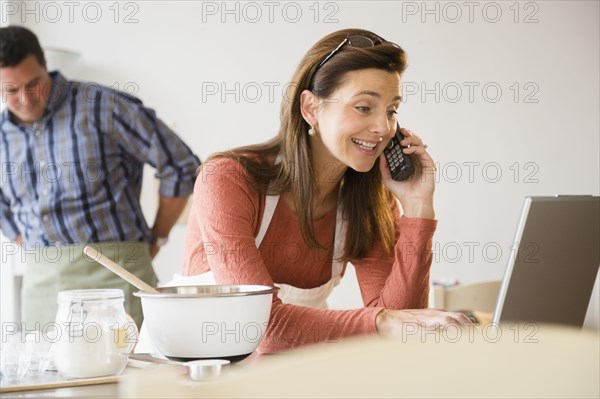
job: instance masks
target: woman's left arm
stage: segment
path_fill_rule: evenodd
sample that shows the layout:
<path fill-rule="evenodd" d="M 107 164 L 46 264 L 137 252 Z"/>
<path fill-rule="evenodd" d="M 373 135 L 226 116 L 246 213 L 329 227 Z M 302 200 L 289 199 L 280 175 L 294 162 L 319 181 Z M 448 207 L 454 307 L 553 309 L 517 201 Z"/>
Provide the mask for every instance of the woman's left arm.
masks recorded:
<path fill-rule="evenodd" d="M 394 195 L 401 205 L 403 213 L 402 218 L 396 202 L 393 206 L 396 232 L 396 243 L 393 249 L 393 258 L 386 254 L 381 243 L 377 241 L 367 257 L 355 262 L 357 276 L 365 306 L 380 306 L 390 309 L 405 309 L 424 308 L 428 306 L 429 274 L 432 258 L 432 240 L 437 224 L 433 204 L 433 197 L 435 186 L 435 165 L 422 140 L 408 129 L 400 129 L 405 138 L 400 142 L 404 146 L 409 146 L 402 152 L 411 156 L 415 164 L 415 174 L 408 180 L 401 182 L 392 180 L 385 158 L 382 154 L 379 162 L 384 184 Z"/>
<path fill-rule="evenodd" d="M 357 277 L 364 305 L 370 307 L 383 307 L 387 309 L 409 309 L 426 308 L 428 304 L 429 282 L 429 273 L 432 260 L 432 242 L 437 223 L 436 219 L 400 217 L 398 205 L 394 203 L 393 210 L 395 219 L 396 237 L 396 242 L 392 250 L 392 256 L 385 252 L 381 240 L 376 240 L 375 244 L 366 257 L 354 262 Z"/>

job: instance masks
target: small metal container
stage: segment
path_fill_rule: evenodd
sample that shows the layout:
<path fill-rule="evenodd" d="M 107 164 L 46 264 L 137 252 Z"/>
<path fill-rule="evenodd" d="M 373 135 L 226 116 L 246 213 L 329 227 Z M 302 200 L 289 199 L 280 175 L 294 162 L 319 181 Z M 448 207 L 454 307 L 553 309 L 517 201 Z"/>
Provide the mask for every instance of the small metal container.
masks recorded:
<path fill-rule="evenodd" d="M 205 360 L 197 360 L 184 363 L 188 367 L 190 378 L 195 381 L 211 381 L 216 379 L 230 366 L 230 361 L 221 359 L 209 359 Z"/>
<path fill-rule="evenodd" d="M 230 362 L 229 360 L 221 359 L 203 359 L 185 362 L 178 362 L 156 357 L 147 353 L 134 353 L 127 356 L 132 360 L 169 365 L 183 368 L 192 380 L 197 381 L 212 381 L 222 376 L 225 370 L 229 368 Z"/>

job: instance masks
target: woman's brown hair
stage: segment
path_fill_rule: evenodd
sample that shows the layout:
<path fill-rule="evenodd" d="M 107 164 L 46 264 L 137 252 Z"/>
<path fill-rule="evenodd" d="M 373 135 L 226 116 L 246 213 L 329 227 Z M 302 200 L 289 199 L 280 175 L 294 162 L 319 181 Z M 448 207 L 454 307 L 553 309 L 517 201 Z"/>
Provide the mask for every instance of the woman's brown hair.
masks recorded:
<path fill-rule="evenodd" d="M 290 90 L 281 107 L 279 132 L 277 136 L 265 143 L 237 148 L 229 151 L 214 154 L 211 158 L 227 157 L 235 160 L 245 167 L 258 191 L 265 194 L 274 195 L 290 192 L 300 222 L 301 232 L 306 243 L 315 248 L 324 248 L 316 239 L 313 224 L 312 205 L 315 188 L 315 175 L 311 160 L 311 148 L 307 133 L 309 126 L 301 114 L 300 94 L 307 89 L 323 99 L 329 98 L 341 84 L 344 77 L 350 71 L 372 68 L 402 74 L 406 67 L 406 54 L 400 47 L 383 39 L 372 32 L 359 29 L 345 29 L 330 34 L 319 41 L 304 56 L 293 76 Z M 360 173 L 348 167 L 344 175 L 338 198 L 348 224 L 343 261 L 351 261 L 364 257 L 372 246 L 375 238 L 379 236 L 386 251 L 390 254 L 395 241 L 392 208 L 393 196 L 383 185 L 377 159 L 370 172 Z M 372 47 L 356 47 L 344 45 L 320 67 L 321 62 L 345 39 L 352 36 L 363 36 L 371 39 L 376 44 Z M 279 155 L 281 162 L 272 162 Z"/>

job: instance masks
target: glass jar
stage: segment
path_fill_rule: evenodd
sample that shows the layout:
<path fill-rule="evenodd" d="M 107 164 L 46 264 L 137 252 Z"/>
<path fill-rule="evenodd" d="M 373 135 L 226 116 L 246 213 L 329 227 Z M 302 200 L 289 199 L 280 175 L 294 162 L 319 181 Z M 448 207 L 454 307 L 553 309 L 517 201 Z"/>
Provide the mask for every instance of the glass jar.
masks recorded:
<path fill-rule="evenodd" d="M 58 334 L 55 351 L 55 364 L 58 371 L 64 376 L 70 378 L 88 378 L 115 375 L 121 374 L 127 363 L 127 355 L 133 348 L 137 339 L 137 328 L 134 322 L 126 314 L 124 308 L 124 295 L 121 289 L 91 289 L 86 290 L 63 291 L 58 294 L 58 309 L 56 319 L 56 325 Z"/>

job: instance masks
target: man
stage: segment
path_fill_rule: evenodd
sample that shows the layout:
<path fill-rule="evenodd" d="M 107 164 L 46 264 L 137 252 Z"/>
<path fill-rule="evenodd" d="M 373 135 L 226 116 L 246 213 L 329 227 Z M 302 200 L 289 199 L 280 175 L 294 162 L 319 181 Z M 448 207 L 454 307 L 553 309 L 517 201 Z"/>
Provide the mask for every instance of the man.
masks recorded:
<path fill-rule="evenodd" d="M 195 174 L 200 162 L 182 140 L 136 98 L 96 84 L 69 81 L 57 71 L 48 73 L 43 52 L 36 36 L 25 27 L 11 26 L 0 29 L 0 79 L 2 99 L 6 106 L 0 117 L 0 154 L 2 174 L 0 181 L 0 228 L 5 236 L 21 245 L 27 266 L 22 287 L 22 318 L 28 328 L 44 328 L 45 323 L 53 322 L 56 314 L 56 294 L 62 290 L 94 288 L 119 288 L 124 289 L 126 310 L 140 326 L 142 319 L 141 305 L 138 298 L 132 296 L 133 287 L 82 253 L 85 244 L 91 243 L 104 254 L 149 284 L 154 286 L 157 280 L 150 262 L 166 240 L 193 189 Z M 144 218 L 139 203 L 144 162 L 155 167 L 160 181 L 160 201 L 154 225 L 150 230 Z"/>

